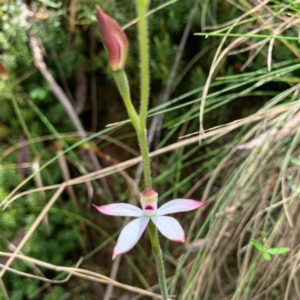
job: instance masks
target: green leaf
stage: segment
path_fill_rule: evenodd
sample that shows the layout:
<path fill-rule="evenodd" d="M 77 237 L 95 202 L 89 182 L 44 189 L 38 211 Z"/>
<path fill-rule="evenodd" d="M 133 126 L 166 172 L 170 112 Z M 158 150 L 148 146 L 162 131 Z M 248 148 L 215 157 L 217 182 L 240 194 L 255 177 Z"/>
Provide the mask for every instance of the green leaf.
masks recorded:
<path fill-rule="evenodd" d="M 294 157 L 291 158 L 291 163 L 295 165 L 300 166 L 300 160 Z"/>
<path fill-rule="evenodd" d="M 41 100 L 45 99 L 48 93 L 48 91 L 46 89 L 42 88 L 35 88 L 31 90 L 29 94 L 30 98 L 34 99 Z"/>
<path fill-rule="evenodd" d="M 267 251 L 266 252 L 272 255 L 277 255 L 286 253 L 290 251 L 290 248 L 283 247 L 285 248 L 271 248 L 267 249 Z"/>
<path fill-rule="evenodd" d="M 254 239 L 251 239 L 250 242 L 252 244 L 256 247 L 258 251 L 263 252 L 261 253 L 265 252 L 265 248 L 264 247 L 261 243 Z"/>
<path fill-rule="evenodd" d="M 298 186 L 294 183 L 294 179 L 293 177 L 289 175 L 288 177 L 287 175 L 287 179 L 291 189 L 292 189 L 293 192 L 297 192 L 298 188 Z"/>
<path fill-rule="evenodd" d="M 57 3 L 53 1 L 49 0 L 38 0 L 43 3 L 49 7 L 53 8 L 57 8 L 61 7 L 62 3 L 63 2 L 57 2 Z"/>
<path fill-rule="evenodd" d="M 262 254 L 265 259 L 267 260 L 271 260 L 271 255 L 266 252 L 263 252 Z"/>

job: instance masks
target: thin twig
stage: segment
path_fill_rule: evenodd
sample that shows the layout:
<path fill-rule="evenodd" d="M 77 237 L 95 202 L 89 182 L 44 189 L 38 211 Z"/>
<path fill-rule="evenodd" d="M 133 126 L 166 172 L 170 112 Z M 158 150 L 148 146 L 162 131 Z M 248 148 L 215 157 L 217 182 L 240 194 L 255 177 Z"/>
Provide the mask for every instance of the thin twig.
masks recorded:
<path fill-rule="evenodd" d="M 56 201 L 65 188 L 66 186 L 65 184 L 61 184 L 61 185 L 57 190 L 50 200 L 46 205 L 34 222 L 28 231 L 22 239 L 14 251 L 13 254 L 18 254 L 29 239 L 37 227 L 48 212 L 52 206 Z M 11 256 L 6 263 L 5 266 L 8 267 L 12 264 L 14 260 L 14 256 Z M 0 278 L 2 278 L 5 273 L 6 270 L 2 268 L 0 272 Z"/>
<path fill-rule="evenodd" d="M 99 282 L 106 284 L 111 283 L 116 286 L 135 293 L 155 297 L 158 299 L 162 299 L 162 296 L 139 288 L 124 284 L 120 283 L 105 276 L 101 274 L 86 270 L 75 267 L 66 267 L 58 266 L 48 263 L 23 255 L 12 253 L 0 252 L 0 255 L 9 257 L 10 260 L 14 260 L 18 258 L 23 260 L 55 271 L 60 272 L 65 272 L 72 275 L 82 278 Z M 170 300 L 172 299 L 167 299 Z"/>

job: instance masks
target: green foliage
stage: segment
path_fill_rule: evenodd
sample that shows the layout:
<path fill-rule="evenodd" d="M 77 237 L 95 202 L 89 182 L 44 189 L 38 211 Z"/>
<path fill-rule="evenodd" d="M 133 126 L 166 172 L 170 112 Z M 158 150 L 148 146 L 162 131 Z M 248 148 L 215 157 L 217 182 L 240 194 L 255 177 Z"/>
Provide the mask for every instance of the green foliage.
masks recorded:
<path fill-rule="evenodd" d="M 282 247 L 284 248 L 266 248 L 258 241 L 254 239 L 252 239 L 251 238 L 250 243 L 253 244 L 258 251 L 261 252 L 262 256 L 267 260 L 271 260 L 271 255 L 279 255 L 284 254 L 290 251 L 290 248 Z"/>
<path fill-rule="evenodd" d="M 286 219 L 291 214 L 292 225 L 298 226 L 296 217 L 299 213 L 295 204 L 299 197 L 299 158 L 297 138 L 294 134 L 285 136 L 283 140 L 274 140 L 270 147 L 259 146 L 254 149 L 235 150 L 237 146 L 279 126 L 276 119 L 285 120 L 297 111 L 300 67 L 298 42 L 274 40 L 271 70 L 267 70 L 270 40 L 261 48 L 256 47 L 258 40 L 246 36 L 251 30 L 260 28 L 264 17 L 274 19 L 269 28 L 264 28 L 261 33 L 270 37 L 285 18 L 296 17 L 300 4 L 290 0 L 285 3 L 281 1 L 272 1 L 268 7 L 273 13 L 266 10 L 253 12 L 241 21 L 235 21 L 231 32 L 243 35 L 243 42 L 226 54 L 216 68 L 206 99 L 204 121 L 205 129 L 211 128 L 206 139 L 154 158 L 154 183 L 162 202 L 177 196 L 210 199 L 207 208 L 200 217 L 182 219 L 188 241 L 202 242 L 200 249 L 189 244 L 182 246 L 161 240 L 167 259 L 166 265 L 169 275 L 174 274 L 170 286 L 174 294 L 183 299 L 219 299 L 220 295 L 234 299 L 251 299 L 257 289 L 264 290 L 262 297 L 273 299 L 282 299 L 285 285 L 290 278 L 282 271 L 268 269 L 273 255 L 280 262 L 291 263 L 294 252 L 288 248 L 277 248 L 278 243 L 290 246 L 288 237 L 297 243 L 297 238 Z M 38 161 L 40 166 L 52 159 L 59 151 L 79 141 L 78 136 L 64 139 L 66 146 L 57 139 L 37 142 L 33 139 L 55 133 L 44 123 L 43 118 L 59 133 L 73 132 L 74 128 L 65 111 L 52 92 L 51 88 L 34 65 L 24 22 L 20 19 L 21 5 L 12 1 L 0 6 L 0 60 L 9 70 L 9 79 L 0 79 L 0 202 L 25 178 L 16 165 L 19 159 L 28 174 L 32 174 L 32 163 Z M 199 131 L 199 112 L 203 88 L 212 65 L 212 60 L 223 38 L 193 36 L 201 30 L 200 22 L 206 25 L 205 34 L 215 30 L 226 33 L 231 25 L 226 24 L 220 29 L 221 24 L 235 19 L 248 12 L 253 3 L 244 2 L 234 5 L 228 1 L 200 1 L 173 84 L 171 97 L 164 105 L 156 106 L 169 76 L 184 28 L 187 23 L 194 1 L 180 0 L 150 15 L 149 22 L 151 84 L 150 119 L 161 113 L 165 114 L 160 137 L 153 145 L 151 151 L 178 142 L 178 137 Z M 64 91 L 74 99 L 79 83 L 75 79 L 76 70 L 82 69 L 86 77 L 87 96 L 84 110 L 80 117 L 85 129 L 90 131 L 93 112 L 97 109 L 97 126 L 92 130 L 101 130 L 108 124 L 128 119 L 107 67 L 107 55 L 99 37 L 95 16 L 95 1 L 77 1 L 74 25 L 72 29 L 69 1 L 31 1 L 30 29 L 41 42 L 47 68 Z M 67 192 L 63 193 L 40 225 L 22 250 L 23 254 L 54 264 L 66 266 L 74 265 L 80 256 L 84 256 L 103 244 L 85 263 L 84 268 L 106 274 L 110 273 L 113 242 L 108 239 L 120 228 L 119 221 L 111 222 L 87 209 L 87 202 L 105 202 L 101 186 L 95 187 L 96 195 L 93 199 L 91 186 L 85 183 L 73 186 L 80 209 L 76 211 Z M 47 202 L 53 195 L 55 189 L 44 193 L 32 192 L 15 200 L 6 210 L 0 212 L 0 251 L 7 251 L 9 242 L 13 241 L 20 229 L 28 231 Z M 71 178 L 83 175 L 91 165 L 85 159 L 96 144 L 102 153 L 121 162 L 136 155 L 109 141 L 95 140 L 65 153 Z M 129 254 L 121 265 L 121 271 L 126 270 L 128 258 L 144 275 L 133 273 L 131 285 L 143 287 L 156 281 L 146 234 L 133 255 Z M 42 282 L 6 272 L 3 280 L 11 300 L 26 299 L 42 286 Z M 130 42 L 130 51 L 126 67 L 133 99 L 139 99 L 138 53 L 135 24 L 125 29 Z M 103 8 L 124 25 L 135 19 L 134 1 L 103 1 Z M 106 177 L 115 201 L 127 201 L 132 198 L 132 188 L 118 172 Z M 40 172 L 42 186 L 48 186 L 64 181 L 61 168 L 57 161 Z M 35 299 L 59 299 L 79 283 L 74 277 L 68 283 L 40 292 Z M 137 148 L 135 137 L 130 125 L 116 128 L 108 134 L 128 147 Z M 240 250 L 249 239 L 249 226 L 263 233 L 263 243 L 253 238 L 249 241 L 258 250 L 244 256 Z M 178 82 L 179 75 L 197 54 L 205 48 L 206 52 Z M 17 270 L 37 274 L 26 264 L 18 260 L 11 266 Z M 29 191 L 38 186 L 34 177 L 16 193 Z M 279 34 L 284 36 L 298 37 L 297 25 Z M 84 216 L 91 220 L 86 234 L 79 219 Z M 54 278 L 58 273 L 40 268 L 47 278 Z M 225 131 L 231 126 L 235 126 L 240 118 L 248 118 L 244 125 Z M 93 84 L 96 84 L 98 108 L 93 105 Z M 221 48 L 229 47 L 238 38 L 227 38 Z M 152 0 L 150 9 L 154 9 L 166 1 Z M 105 167 L 114 163 L 101 157 L 101 164 Z M 30 144 L 12 150 L 23 139 Z M 135 177 L 135 168 L 126 169 L 128 176 Z M 281 278 L 282 282 L 270 291 L 267 284 L 275 284 Z M 228 213 L 229 208 L 234 209 L 237 201 L 241 203 L 241 208 Z M 40 109 L 39 116 L 32 108 L 31 102 Z M 25 151 L 29 152 L 28 159 L 20 159 Z M 13 101 L 15 101 L 21 114 L 19 119 Z M 267 274 L 265 282 L 260 282 L 261 274 Z M 272 240 L 264 241 L 265 236 L 277 236 Z M 276 172 L 274 187 L 271 183 L 273 177 L 272 172 Z M 217 282 L 220 292 L 211 289 Z M 25 133 L 21 121 L 26 125 L 29 134 Z M 130 281 L 129 276 L 119 280 L 125 282 Z M 265 258 L 258 264 L 254 258 Z M 215 126 L 229 124 L 223 129 Z M 295 293 L 286 296 L 292 300 Z M 247 67 L 240 69 L 248 61 Z M 0 300 L 4 299 L 0 290 Z"/>
<path fill-rule="evenodd" d="M 60 286 L 56 286 L 52 289 L 51 293 L 46 294 L 43 299 L 46 300 L 61 299 L 64 293 L 64 292 L 63 288 L 59 287 Z"/>

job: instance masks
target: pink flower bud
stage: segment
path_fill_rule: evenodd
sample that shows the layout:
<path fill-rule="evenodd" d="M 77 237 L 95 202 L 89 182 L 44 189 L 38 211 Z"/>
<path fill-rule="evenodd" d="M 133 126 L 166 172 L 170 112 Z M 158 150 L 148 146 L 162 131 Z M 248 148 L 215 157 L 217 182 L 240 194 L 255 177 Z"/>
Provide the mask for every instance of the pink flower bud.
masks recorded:
<path fill-rule="evenodd" d="M 115 71 L 123 69 L 126 59 L 128 51 L 128 43 L 127 38 L 124 32 L 119 24 L 113 19 L 109 16 L 97 5 L 97 16 L 99 27 L 103 42 L 109 54 L 109 64 L 112 70 Z"/>

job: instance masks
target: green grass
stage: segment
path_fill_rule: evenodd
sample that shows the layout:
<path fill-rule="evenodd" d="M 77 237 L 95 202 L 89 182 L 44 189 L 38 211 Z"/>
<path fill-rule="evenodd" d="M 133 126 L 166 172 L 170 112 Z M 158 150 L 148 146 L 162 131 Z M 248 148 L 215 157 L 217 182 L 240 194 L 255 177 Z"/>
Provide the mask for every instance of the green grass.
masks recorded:
<path fill-rule="evenodd" d="M 175 79 L 201 48 L 216 43 L 209 52 L 192 66 L 179 85 L 174 86 L 167 102 L 155 105 L 167 78 L 162 81 L 158 73 L 171 68 L 189 12 L 195 2 L 187 1 L 169 1 L 166 8 L 161 1 L 153 1 L 150 21 L 150 38 L 162 43 L 151 42 L 152 59 L 155 63 L 150 64 L 153 82 L 148 124 L 159 115 L 164 115 L 162 126 L 157 128 L 158 140 L 154 139 L 151 145 L 154 189 L 159 192 L 159 205 L 175 197 L 208 200 L 208 204 L 195 213 L 176 215 L 186 232 L 186 242 L 183 246 L 161 238 L 170 294 L 185 300 L 254 299 L 300 299 L 298 274 L 299 230 L 299 123 L 297 118 L 299 110 L 300 73 L 297 14 L 300 5 L 293 1 L 269 3 L 259 8 L 246 1 L 200 4 L 192 27 L 191 42 L 187 43 Z M 112 249 L 124 223 L 123 219 L 100 215 L 90 207 L 91 203 L 107 203 L 110 199 L 98 178 L 105 178 L 113 195 L 113 200 L 138 204 L 138 194 L 130 182 L 134 182 L 140 158 L 136 158 L 138 146 L 120 99 L 115 92 L 107 72 L 98 35 L 92 28 L 97 26 L 87 16 L 93 11 L 95 2 L 83 3 L 85 15 L 81 14 L 76 34 L 69 31 L 68 7 L 63 4 L 61 13 L 55 8 L 49 8 L 52 17 L 46 20 L 30 19 L 37 26 L 43 24 L 54 36 L 73 35 L 76 63 L 84 68 L 89 80 L 93 76 L 99 79 L 98 95 L 99 107 L 115 125 L 105 128 L 99 112 L 99 130 L 82 139 L 75 133 L 67 117 L 58 121 L 51 113 L 65 115 L 63 109 L 57 107 L 56 99 L 34 67 L 24 28 L 5 18 L 5 14 L 19 16 L 20 10 L 12 4 L 1 9 L 5 35 L 0 35 L 2 60 L 10 70 L 10 79 L 0 81 L 0 127 L 7 133 L 0 141 L 0 207 L 5 210 L 0 212 L 0 262 L 13 250 L 12 241 L 16 246 L 32 228 L 32 234 L 18 253 L 26 254 L 9 266 L 23 274 L 15 274 L 8 269 L 0 282 L 0 299 L 25 299 L 33 295 L 33 299 L 70 299 L 82 296 L 92 300 L 99 290 L 104 291 L 109 283 L 114 284 L 114 300 L 138 287 L 140 295 L 134 293 L 133 299 L 152 299 L 141 292 L 150 289 L 158 295 L 157 278 L 148 235 L 144 234 L 136 247 L 122 256 L 119 266 L 110 261 Z M 59 57 L 59 62 L 73 93 L 75 89 L 71 51 L 66 54 L 71 42 L 62 38 L 61 43 L 53 46 Z M 136 52 L 135 31 L 132 25 L 127 32 L 132 41 L 128 70 L 133 98 L 137 98 L 139 87 L 135 80 L 137 67 L 133 58 Z M 113 5 L 124 25 L 130 21 L 133 13 L 117 1 Z M 95 152 L 96 146 L 100 153 L 101 170 L 96 170 L 86 157 L 89 151 Z M 51 53 L 45 60 L 58 83 L 62 81 Z M 92 50 L 78 51 L 91 41 L 86 39 L 87 27 L 98 44 Z M 96 108 L 87 103 L 85 113 L 80 116 L 86 128 L 90 126 L 90 111 Z M 202 104 L 204 136 L 199 136 L 199 119 Z M 271 252 L 271 260 L 266 259 L 268 250 L 290 248 L 287 253 Z M 42 99 L 34 98 L 30 92 L 42 88 Z M 34 225 L 47 204 L 53 203 L 45 213 L 39 224 Z M 169 39 L 170 44 L 163 54 L 156 54 Z M 116 268 L 116 283 L 109 279 L 112 268 Z M 61 285 L 53 281 L 65 279 L 69 273 L 73 275 Z M 199 77 L 199 68 L 206 77 L 211 73 L 211 79 Z M 207 30 L 200 33 L 200 20 Z M 60 162 L 63 157 L 67 163 L 67 170 Z M 38 276 L 34 279 L 26 278 L 27 274 Z M 142 188 L 142 182 L 136 182 L 137 189 Z M 27 151 L 31 154 L 26 158 L 21 157 Z M 23 177 L 20 167 L 28 173 Z M 63 175 L 68 170 L 68 181 Z M 19 136 L 25 133 L 23 143 Z M 42 277 L 51 280 L 45 284 Z M 79 210 L 74 207 L 74 201 L 78 204 Z M 206 20 L 201 19 L 204 10 Z M 49 248 L 54 254 L 46 254 Z M 55 28 L 55 21 L 61 25 Z"/>

